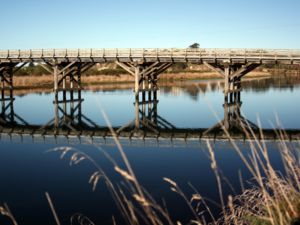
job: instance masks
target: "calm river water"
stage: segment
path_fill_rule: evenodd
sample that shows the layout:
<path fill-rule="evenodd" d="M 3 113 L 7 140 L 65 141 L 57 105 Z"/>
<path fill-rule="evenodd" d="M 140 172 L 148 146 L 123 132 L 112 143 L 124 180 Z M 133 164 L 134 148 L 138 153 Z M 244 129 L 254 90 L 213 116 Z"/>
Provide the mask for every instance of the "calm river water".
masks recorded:
<path fill-rule="evenodd" d="M 94 159 L 115 183 L 121 183 L 122 179 L 114 170 L 113 166 L 103 152 L 109 154 L 123 169 L 124 166 L 119 153 L 112 140 L 100 140 L 93 145 L 86 141 L 75 138 L 69 140 L 61 136 L 56 139 L 49 137 L 44 139 L 35 137 L 2 134 L 0 144 L 0 203 L 6 202 L 20 224 L 55 224 L 44 193 L 49 192 L 58 214 L 64 224 L 70 224 L 70 217 L 77 213 L 84 214 L 97 224 L 112 224 L 112 214 L 122 224 L 119 212 L 104 182 L 100 179 L 95 192 L 88 182 L 91 175 L 95 170 L 92 163 L 85 161 L 73 166 L 69 165 L 70 154 L 60 160 L 60 154 L 48 150 L 64 146 L 71 146 L 87 154 Z M 170 190 L 163 177 L 167 177 L 177 182 L 188 196 L 195 192 L 190 188 L 190 183 L 204 196 L 212 202 L 219 202 L 218 191 L 214 174 L 211 170 L 206 141 L 197 139 L 191 140 L 178 139 L 173 141 L 160 139 L 150 141 L 136 140 L 133 144 L 127 139 L 122 141 L 125 152 L 140 182 L 161 205 L 165 202 L 174 221 L 179 220 L 187 222 L 192 216 L 182 198 Z M 157 115 L 163 119 L 163 123 L 176 128 L 203 128 L 207 129 L 215 125 L 218 121 L 215 114 L 221 121 L 224 117 L 222 82 L 217 80 L 178 82 L 170 86 L 161 86 L 158 96 Z M 241 110 L 247 119 L 256 125 L 259 117 L 263 128 L 272 128 L 277 126 L 276 117 L 278 117 L 283 127 L 291 129 L 300 129 L 300 106 L 296 103 L 300 97 L 300 78 L 267 78 L 256 80 L 249 80 L 244 82 L 241 97 L 242 104 Z M 131 88 L 116 90 L 87 90 L 82 93 L 83 101 L 81 105 L 82 120 L 96 127 L 106 126 L 106 122 L 102 116 L 101 109 L 105 111 L 113 127 L 120 127 L 135 119 L 135 109 L 133 92 Z M 18 95 L 16 92 L 13 106 L 17 122 L 31 126 L 38 126 L 42 127 L 55 117 L 54 93 L 33 93 Z M 211 143 L 215 151 L 216 159 L 224 178 L 223 183 L 224 195 L 240 193 L 241 189 L 239 178 L 239 172 L 244 181 L 252 178 L 230 143 L 225 140 L 212 140 Z M 271 159 L 276 169 L 282 169 L 280 154 L 277 141 L 267 141 Z M 246 155 L 249 150 L 249 143 L 242 140 L 236 142 Z M 219 209 L 215 204 L 209 203 L 217 216 Z M 0 225 L 9 222 L 0 216 Z"/>

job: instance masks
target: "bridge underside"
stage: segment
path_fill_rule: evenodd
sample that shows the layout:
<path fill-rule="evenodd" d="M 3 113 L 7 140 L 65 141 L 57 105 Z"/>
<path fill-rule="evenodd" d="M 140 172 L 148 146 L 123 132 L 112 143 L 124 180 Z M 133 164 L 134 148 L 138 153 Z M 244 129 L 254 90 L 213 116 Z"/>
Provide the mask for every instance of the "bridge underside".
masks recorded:
<path fill-rule="evenodd" d="M 172 66 L 172 63 L 166 63 L 157 61 L 155 62 L 132 62 L 126 63 L 117 61 L 116 63 L 134 77 L 135 81 L 134 91 L 136 100 L 139 100 L 141 96 L 141 101 L 144 102 L 146 101 L 146 96 L 148 102 L 153 100 L 154 101 L 158 100 L 157 99 L 157 94 L 158 86 L 157 84 L 158 80 L 158 76 L 170 67 Z"/>
<path fill-rule="evenodd" d="M 62 101 L 67 101 L 67 92 L 70 93 L 70 101 L 80 98 L 82 88 L 81 79 L 82 74 L 95 65 L 95 62 L 84 62 L 77 58 L 68 58 L 68 60 L 57 60 L 57 59 L 50 61 L 44 60 L 40 65 L 46 70 L 53 75 L 53 89 L 57 96 L 62 91 Z M 173 62 L 166 62 L 156 59 L 156 61 L 150 62 L 142 60 L 136 61 L 115 61 L 115 63 L 134 77 L 134 91 L 135 99 L 138 99 L 141 103 L 144 102 L 157 101 L 158 83 L 159 75 L 172 66 Z M 255 61 L 251 62 L 247 61 L 241 62 L 235 62 L 231 60 L 215 61 L 205 60 L 203 62 L 207 67 L 216 72 L 224 78 L 224 94 L 225 100 L 231 102 L 234 100 L 239 102 L 242 88 L 242 84 L 241 81 L 244 76 L 259 66 L 260 62 Z M 15 72 L 24 66 L 26 62 L 21 63 L 13 62 L 1 62 L 0 66 L 1 92 L 1 99 L 5 101 L 5 96 L 9 96 L 8 90 L 13 89 L 13 76 Z M 78 96 L 74 96 L 77 92 Z"/>
<path fill-rule="evenodd" d="M 210 63 L 206 62 L 203 64 L 207 66 L 207 67 L 221 75 L 224 79 L 224 88 L 223 93 L 224 91 L 225 102 L 240 102 L 241 100 L 242 83 L 241 81 L 244 76 L 258 67 L 261 64 L 255 63 L 247 63 L 243 64 L 239 63 L 235 63 L 224 61 L 226 62 L 220 63 Z"/>

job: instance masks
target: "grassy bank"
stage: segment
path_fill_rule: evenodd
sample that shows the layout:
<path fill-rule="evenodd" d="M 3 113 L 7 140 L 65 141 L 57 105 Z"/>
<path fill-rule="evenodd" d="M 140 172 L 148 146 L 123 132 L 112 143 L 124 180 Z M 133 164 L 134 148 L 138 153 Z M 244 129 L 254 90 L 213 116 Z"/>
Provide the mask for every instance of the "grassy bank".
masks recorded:
<path fill-rule="evenodd" d="M 82 75 L 82 82 L 83 86 L 96 85 L 101 85 L 122 84 L 129 84 L 134 83 L 134 77 L 130 75 L 126 74 L 122 74 L 112 75 L 100 74 L 102 75 Z M 19 89 L 28 88 L 53 88 L 53 76 L 49 74 L 42 75 L 30 75 L 14 76 L 14 84 L 15 88 Z M 218 79 L 222 78 L 220 75 L 213 72 L 202 72 L 194 73 L 186 72 L 184 73 L 166 73 L 161 75 L 159 81 L 165 83 L 174 81 L 210 79 Z M 250 73 L 246 77 L 262 77 L 271 76 L 271 74 L 267 72 L 259 71 L 254 72 Z"/>

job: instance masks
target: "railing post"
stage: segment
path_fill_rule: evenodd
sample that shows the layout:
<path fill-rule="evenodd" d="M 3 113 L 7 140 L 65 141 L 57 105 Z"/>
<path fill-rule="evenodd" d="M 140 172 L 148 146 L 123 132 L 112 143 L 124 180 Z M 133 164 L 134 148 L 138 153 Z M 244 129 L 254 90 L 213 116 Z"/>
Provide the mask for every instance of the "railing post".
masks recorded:
<path fill-rule="evenodd" d="M 142 54 L 143 62 L 145 60 L 145 56 L 144 47 L 142 50 Z"/>

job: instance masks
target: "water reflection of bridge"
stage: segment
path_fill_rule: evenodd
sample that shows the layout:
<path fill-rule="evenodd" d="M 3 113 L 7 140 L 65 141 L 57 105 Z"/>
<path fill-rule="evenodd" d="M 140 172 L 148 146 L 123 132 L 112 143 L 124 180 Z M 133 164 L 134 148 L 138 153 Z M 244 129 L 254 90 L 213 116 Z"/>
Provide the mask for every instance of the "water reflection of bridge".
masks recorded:
<path fill-rule="evenodd" d="M 248 120 L 241 115 L 241 108 L 240 93 L 235 93 L 226 99 L 223 105 L 224 109 L 224 118 L 211 128 L 179 128 L 158 114 L 158 101 L 156 92 L 148 92 L 147 96 L 143 91 L 139 97 L 135 99 L 134 108 L 135 106 L 135 114 L 134 119 L 123 126 L 113 128 L 119 137 L 133 139 L 145 139 L 149 138 L 156 139 L 168 139 L 170 140 L 181 139 L 185 140 L 190 139 L 203 139 L 207 138 L 220 139 L 228 139 L 228 134 L 235 139 L 248 139 L 252 137 L 250 130 L 260 139 L 260 129 L 252 122 Z M 1 102 L 2 104 L 0 118 L 0 132 L 2 135 L 17 136 L 27 136 L 35 138 L 42 137 L 49 137 L 56 138 L 61 137 L 70 138 L 79 137 L 77 138 L 88 137 L 93 138 L 100 137 L 104 138 L 113 137 L 108 127 L 100 126 L 82 113 L 82 103 L 84 99 L 81 96 L 81 91 L 74 92 L 65 90 L 61 93 L 56 94 L 53 103 L 54 107 L 54 117 L 42 126 L 28 123 L 14 111 L 14 99 L 12 89 L 9 95 L 2 95 Z M 276 139 L 278 130 L 263 129 L 264 139 Z M 288 139 L 298 139 L 300 136 L 300 130 L 285 130 Z"/>

